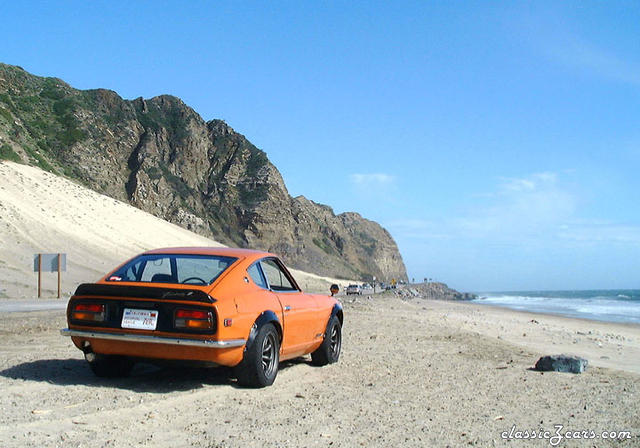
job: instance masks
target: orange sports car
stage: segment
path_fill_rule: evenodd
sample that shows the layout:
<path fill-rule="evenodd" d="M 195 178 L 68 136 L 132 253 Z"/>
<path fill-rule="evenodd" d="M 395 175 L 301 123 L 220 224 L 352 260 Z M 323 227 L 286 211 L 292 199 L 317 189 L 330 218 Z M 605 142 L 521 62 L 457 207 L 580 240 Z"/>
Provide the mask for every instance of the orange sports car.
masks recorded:
<path fill-rule="evenodd" d="M 83 351 L 91 369 L 97 376 L 110 377 L 127 375 L 137 360 L 170 360 L 203 361 L 215 365 L 233 367 L 239 384 L 250 387 L 264 387 L 272 384 L 277 376 L 279 361 L 299 357 L 310 353 L 313 365 L 324 365 L 338 361 L 341 349 L 343 316 L 342 305 L 333 297 L 303 293 L 293 277 L 278 257 L 269 253 L 244 249 L 187 247 L 152 250 L 134 257 L 95 283 L 80 285 L 69 301 L 67 311 L 68 328 L 61 330 L 62 335 L 70 336 L 76 347 Z"/>

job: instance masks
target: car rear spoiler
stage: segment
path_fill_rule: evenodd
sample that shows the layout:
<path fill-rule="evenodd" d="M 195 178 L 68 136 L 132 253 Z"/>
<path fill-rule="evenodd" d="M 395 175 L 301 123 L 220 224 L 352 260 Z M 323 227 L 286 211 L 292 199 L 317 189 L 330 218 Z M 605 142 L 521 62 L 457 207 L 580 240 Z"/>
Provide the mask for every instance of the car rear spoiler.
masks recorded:
<path fill-rule="evenodd" d="M 182 289 L 163 287 L 135 286 L 112 284 L 114 285 L 89 283 L 79 285 L 75 292 L 74 296 L 91 296 L 133 298 L 165 299 L 176 300 L 193 301 L 207 303 L 213 303 L 217 301 L 202 290 L 196 289 Z"/>

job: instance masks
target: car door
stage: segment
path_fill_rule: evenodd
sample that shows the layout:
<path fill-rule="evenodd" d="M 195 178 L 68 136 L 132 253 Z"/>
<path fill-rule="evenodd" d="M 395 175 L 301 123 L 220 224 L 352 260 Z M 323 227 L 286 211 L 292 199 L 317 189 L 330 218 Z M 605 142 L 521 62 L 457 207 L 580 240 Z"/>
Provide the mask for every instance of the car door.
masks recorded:
<path fill-rule="evenodd" d="M 322 338 L 322 331 L 318 337 L 317 304 L 313 297 L 301 292 L 294 280 L 280 261 L 274 257 L 261 260 L 260 264 L 269 284 L 270 289 L 278 298 L 282 306 L 284 319 L 283 326 L 283 335 L 282 352 L 283 358 L 292 358 L 307 353 L 307 349 L 318 338 Z"/>

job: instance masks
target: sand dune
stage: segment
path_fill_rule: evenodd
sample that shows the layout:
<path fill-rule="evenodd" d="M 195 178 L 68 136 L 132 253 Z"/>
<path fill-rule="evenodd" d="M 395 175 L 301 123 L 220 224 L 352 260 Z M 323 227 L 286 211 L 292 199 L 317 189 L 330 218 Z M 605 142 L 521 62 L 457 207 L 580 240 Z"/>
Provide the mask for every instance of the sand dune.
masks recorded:
<path fill-rule="evenodd" d="M 37 253 L 67 253 L 67 272 L 63 273 L 62 290 L 65 295 L 71 294 L 79 283 L 97 280 L 102 275 L 136 253 L 153 248 L 172 246 L 224 246 L 220 243 L 162 220 L 127 204 L 97 193 L 68 180 L 36 168 L 10 162 L 0 162 L 0 296 L 23 298 L 36 296 L 37 277 L 33 270 L 33 256 Z M 295 271 L 295 275 L 304 290 L 328 292 L 328 285 L 333 282 L 343 284 L 347 282 Z M 43 297 L 50 297 L 57 294 L 57 278 L 55 273 L 43 274 Z"/>

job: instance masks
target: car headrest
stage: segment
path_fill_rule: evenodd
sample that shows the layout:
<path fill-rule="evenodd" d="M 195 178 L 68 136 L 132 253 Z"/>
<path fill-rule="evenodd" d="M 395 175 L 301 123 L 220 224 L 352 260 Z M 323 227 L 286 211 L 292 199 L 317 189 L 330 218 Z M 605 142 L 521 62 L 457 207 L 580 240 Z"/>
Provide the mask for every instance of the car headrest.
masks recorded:
<path fill-rule="evenodd" d="M 167 283 L 172 281 L 172 276 L 168 274 L 154 274 L 151 280 L 153 282 L 162 282 Z"/>

